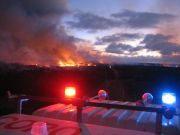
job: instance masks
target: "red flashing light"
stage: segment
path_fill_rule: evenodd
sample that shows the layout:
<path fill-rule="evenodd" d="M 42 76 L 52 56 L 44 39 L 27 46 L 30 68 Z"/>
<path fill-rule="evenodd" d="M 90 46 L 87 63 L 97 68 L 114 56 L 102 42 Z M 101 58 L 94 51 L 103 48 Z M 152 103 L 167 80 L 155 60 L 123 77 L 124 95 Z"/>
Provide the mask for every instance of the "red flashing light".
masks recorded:
<path fill-rule="evenodd" d="M 69 87 L 65 87 L 65 97 L 70 98 L 74 98 L 76 95 L 76 88 L 75 87 L 67 86 Z"/>

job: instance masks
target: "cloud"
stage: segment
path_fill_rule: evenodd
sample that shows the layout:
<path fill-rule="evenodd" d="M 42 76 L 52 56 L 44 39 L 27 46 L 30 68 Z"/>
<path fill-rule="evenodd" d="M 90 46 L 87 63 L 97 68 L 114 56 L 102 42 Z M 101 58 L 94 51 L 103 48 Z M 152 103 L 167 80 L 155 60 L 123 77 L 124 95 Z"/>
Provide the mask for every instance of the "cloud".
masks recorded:
<path fill-rule="evenodd" d="M 163 57 L 161 61 L 163 63 L 175 64 L 179 64 L 180 60 L 180 55 L 172 55 L 174 56 L 170 55 L 167 55 Z"/>
<path fill-rule="evenodd" d="M 161 24 L 165 22 L 173 20 L 176 17 L 173 15 L 169 14 L 165 14 L 149 12 L 139 12 L 128 10 L 124 10 L 124 11 L 116 13 L 111 14 L 109 18 L 101 16 L 91 13 L 85 13 L 81 11 L 78 12 L 74 14 L 74 19 L 75 17 L 76 21 L 68 21 L 67 23 L 70 27 L 78 29 L 92 30 L 93 31 L 100 30 L 104 30 L 112 28 L 122 28 L 126 27 L 135 28 L 153 28 L 157 27 Z"/>
<path fill-rule="evenodd" d="M 125 56 L 112 56 L 114 55 L 110 56 L 106 57 L 107 64 L 109 60 L 111 64 L 112 63 L 117 64 L 121 63 L 125 63 L 127 64 L 134 63 L 155 63 L 160 62 L 161 64 L 162 60 L 161 58 L 156 58 L 149 56 L 133 56 L 129 57 Z"/>
<path fill-rule="evenodd" d="M 136 47 L 132 47 L 131 45 L 119 43 L 120 44 L 112 43 L 109 45 L 108 46 L 105 51 L 109 53 L 122 54 L 124 54 L 124 51 L 128 51 L 130 53 L 141 50 L 143 48 L 140 46 Z"/>
<path fill-rule="evenodd" d="M 111 62 L 116 63 L 123 62 L 128 63 L 135 62 L 140 62 L 144 63 L 149 62 L 171 63 L 171 64 L 180 62 L 179 61 L 180 53 L 180 44 L 178 44 L 171 42 L 171 40 L 173 37 L 169 35 L 155 34 L 147 34 L 141 42 L 144 46 L 142 46 L 132 47 L 131 45 L 119 43 L 112 43 L 107 46 L 104 52 L 116 54 L 120 54 L 120 56 L 108 56 L 109 58 L 106 57 L 106 60 L 111 60 Z M 138 55 L 138 52 L 141 52 L 142 50 L 146 50 L 148 54 L 147 56 L 145 55 Z M 150 55 L 151 52 L 159 52 L 161 55 L 161 57 L 156 57 L 156 56 L 152 54 Z"/>
<path fill-rule="evenodd" d="M 64 61 L 70 60 L 75 61 L 83 61 L 84 59 L 77 52 L 77 48 L 74 44 L 74 40 L 78 40 L 68 35 L 64 29 L 63 25 L 61 22 L 61 18 L 69 12 L 67 5 L 68 4 L 66 0 L 5 0 L 0 0 L 0 19 L 1 17 L 0 26 L 0 60 L 8 62 L 16 62 L 26 64 L 56 65 L 59 60 Z"/>
<path fill-rule="evenodd" d="M 142 36 L 142 34 L 136 33 L 116 33 L 116 34 L 105 36 L 101 38 L 97 38 L 97 41 L 95 43 L 96 45 L 100 45 L 108 43 L 116 42 L 121 41 L 121 42 L 124 41 L 130 41 L 141 38 Z"/>
<path fill-rule="evenodd" d="M 71 26 L 73 28 L 83 29 L 92 30 L 104 30 L 115 27 L 121 26 L 121 22 L 116 20 L 111 19 L 97 15 L 91 13 L 87 13 L 79 12 L 74 15 L 74 17 L 78 20 L 76 21 L 68 21 L 67 24 Z"/>
<path fill-rule="evenodd" d="M 164 14 L 148 12 L 137 12 L 129 10 L 124 10 L 123 12 L 115 13 L 111 14 L 111 16 L 122 21 L 125 26 L 133 28 L 151 28 L 156 27 L 160 24 L 161 24 L 165 21 L 169 21 L 174 19 L 174 16 L 170 14 Z"/>
<path fill-rule="evenodd" d="M 172 55 L 174 53 L 180 53 L 180 44 L 173 43 L 169 41 L 172 37 L 171 36 L 167 36 L 160 34 L 150 34 L 146 35 L 144 39 L 141 43 L 145 44 L 145 46 L 144 47 L 150 50 L 155 51 L 159 51 L 161 54 L 166 55 Z"/>

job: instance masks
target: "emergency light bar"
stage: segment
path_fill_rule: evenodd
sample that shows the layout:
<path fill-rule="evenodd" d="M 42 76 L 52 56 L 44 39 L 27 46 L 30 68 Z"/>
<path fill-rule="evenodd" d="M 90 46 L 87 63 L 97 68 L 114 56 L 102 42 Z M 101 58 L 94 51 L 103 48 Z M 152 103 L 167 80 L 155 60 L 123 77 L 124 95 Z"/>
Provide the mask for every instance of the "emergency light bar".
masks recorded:
<path fill-rule="evenodd" d="M 93 97 L 90 98 L 90 100 L 95 99 L 99 98 L 97 99 L 101 100 L 104 100 L 108 98 L 108 94 L 106 90 L 101 90 L 103 89 L 99 90 L 97 95 Z"/>
<path fill-rule="evenodd" d="M 116 104 L 112 104 L 101 102 L 94 102 L 90 100 L 92 98 L 89 98 L 89 100 L 77 98 L 75 98 L 76 94 L 76 88 L 70 86 L 65 88 L 65 97 L 67 97 L 62 99 L 58 98 L 49 98 L 43 97 L 25 96 L 19 97 L 20 102 L 22 101 L 20 100 L 26 99 L 38 101 L 42 101 L 47 102 L 56 103 L 60 102 L 66 104 L 72 104 L 77 107 L 77 120 L 78 122 L 82 122 L 82 115 L 83 107 L 88 106 L 92 106 L 110 108 L 121 109 L 132 110 L 150 112 L 155 112 L 156 114 L 156 119 L 155 132 L 159 134 L 161 134 L 162 130 L 162 116 L 164 115 L 167 119 L 171 119 L 175 114 L 175 112 L 173 109 L 169 108 L 159 107 L 135 106 Z M 167 94 L 163 94 L 162 100 L 165 101 L 165 103 L 175 103 L 176 99 L 173 95 L 174 94 L 165 93 Z M 142 102 L 149 103 L 153 100 L 153 96 L 149 93 L 145 93 L 142 97 Z M 104 90 L 100 90 L 97 95 L 97 96 L 94 97 L 98 97 L 100 100 L 105 99 L 106 99 L 108 95 L 106 91 Z M 166 98 L 169 97 L 170 101 L 166 102 Z M 21 113 L 21 106 L 18 111 Z M 70 101 L 69 99 L 70 97 Z M 22 105 L 21 103 L 20 105 Z"/>
<path fill-rule="evenodd" d="M 20 101 L 25 98 L 26 99 L 38 101 L 42 101 L 47 102 L 56 103 L 60 102 L 66 104 L 72 104 L 76 106 L 77 106 L 77 120 L 78 122 L 82 122 L 82 115 L 83 107 L 88 106 L 104 107 L 107 108 L 123 109 L 130 110 L 142 111 L 149 112 L 156 112 L 156 119 L 155 132 L 159 134 L 162 132 L 162 116 L 164 112 L 164 108 L 158 107 L 149 107 L 143 106 L 145 107 L 137 106 L 124 105 L 116 104 L 111 104 L 99 102 L 90 102 L 92 101 L 76 98 L 74 98 L 70 100 L 66 99 L 52 98 L 40 97 L 28 96 L 24 96 L 19 98 Z M 17 108 L 19 113 L 21 114 L 21 110 L 18 108 Z"/>
<path fill-rule="evenodd" d="M 162 96 L 162 104 L 165 105 L 175 105 L 176 103 L 176 94 L 174 93 L 163 93 Z"/>
<path fill-rule="evenodd" d="M 76 88 L 71 86 L 67 86 L 69 87 L 65 87 L 65 97 L 68 98 L 75 98 L 76 96 Z"/>
<path fill-rule="evenodd" d="M 172 119 L 176 113 L 176 94 L 174 93 L 163 93 L 162 96 L 162 104 L 165 109 L 164 114 L 165 118 L 168 119 Z"/>

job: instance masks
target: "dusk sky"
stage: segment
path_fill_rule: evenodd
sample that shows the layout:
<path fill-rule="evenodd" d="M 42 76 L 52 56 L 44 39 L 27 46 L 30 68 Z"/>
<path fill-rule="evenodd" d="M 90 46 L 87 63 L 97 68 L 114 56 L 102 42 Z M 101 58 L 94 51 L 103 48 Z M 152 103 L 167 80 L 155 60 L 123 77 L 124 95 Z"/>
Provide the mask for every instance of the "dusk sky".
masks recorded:
<path fill-rule="evenodd" d="M 66 63 L 68 65 L 87 63 L 106 63 L 111 64 L 116 63 L 151 63 L 180 64 L 180 0 L 0 0 L 0 61 L 11 63 L 33 64 L 46 65 L 62 65 Z"/>

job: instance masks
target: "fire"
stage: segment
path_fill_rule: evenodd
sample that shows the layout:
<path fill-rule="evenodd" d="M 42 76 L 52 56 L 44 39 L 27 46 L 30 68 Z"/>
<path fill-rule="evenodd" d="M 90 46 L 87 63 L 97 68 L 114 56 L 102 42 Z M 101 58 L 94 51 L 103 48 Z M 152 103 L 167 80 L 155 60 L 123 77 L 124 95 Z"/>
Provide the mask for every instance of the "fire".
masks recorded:
<path fill-rule="evenodd" d="M 83 62 L 83 63 L 72 61 L 74 60 L 61 61 L 61 59 L 58 63 L 60 67 L 74 67 L 87 66 L 97 66 L 95 64 L 91 63 Z"/>
<path fill-rule="evenodd" d="M 61 57 L 58 58 L 57 64 L 61 67 L 73 67 L 88 66 L 97 66 L 92 62 L 91 62 L 77 53 L 78 52 L 74 52 L 74 50 L 67 50 L 69 49 L 65 50 L 64 49 L 59 52 L 59 53 Z M 85 51 L 86 53 L 87 51 L 88 55 L 92 55 L 93 57 L 93 54 L 89 54 L 89 49 Z M 84 50 L 84 49 L 83 47 L 83 52 Z M 81 49 L 82 51 L 82 48 Z"/>
<path fill-rule="evenodd" d="M 68 62 L 59 61 L 59 63 L 58 63 L 60 67 L 67 67 L 68 66 L 69 67 L 73 67 L 78 65 L 73 61 L 66 61 Z"/>

